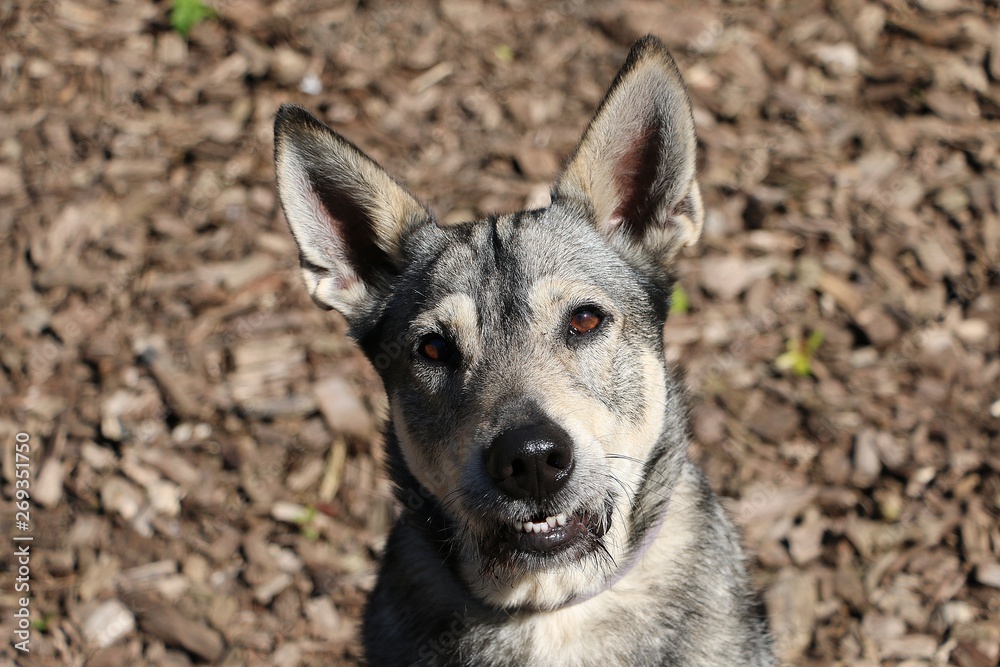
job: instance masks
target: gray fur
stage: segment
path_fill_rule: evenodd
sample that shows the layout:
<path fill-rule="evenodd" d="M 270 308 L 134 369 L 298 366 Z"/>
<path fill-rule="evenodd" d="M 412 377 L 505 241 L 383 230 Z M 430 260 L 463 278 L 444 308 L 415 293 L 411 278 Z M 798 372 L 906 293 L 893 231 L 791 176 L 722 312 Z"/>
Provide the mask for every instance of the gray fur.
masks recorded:
<path fill-rule="evenodd" d="M 371 665 L 513 666 L 518 665 L 772 665 L 770 642 L 746 575 L 738 538 L 702 475 L 684 457 L 688 439 L 684 400 L 663 359 L 662 328 L 668 311 L 676 252 L 700 233 L 703 214 L 694 170 L 695 145 L 690 103 L 673 60 L 658 39 L 646 37 L 635 45 L 554 191 L 550 207 L 445 227 L 367 156 L 299 108 L 281 107 L 275 127 L 279 195 L 301 255 L 306 287 L 322 307 L 339 309 L 385 383 L 392 421 L 387 432 L 389 468 L 404 510 L 388 541 L 378 582 L 367 607 L 364 629 L 365 654 Z M 519 498 L 499 491 L 483 463 L 488 445 L 509 429 L 545 422 L 557 425 L 572 442 L 574 467 L 567 483 L 549 494 Z M 510 525 L 560 513 L 586 526 L 582 535 L 549 552 L 521 548 Z M 581 307 L 600 315 L 601 324 L 583 336 L 570 331 L 568 322 Z M 450 355 L 443 361 L 428 360 L 419 351 L 429 338 L 441 336 Z"/>

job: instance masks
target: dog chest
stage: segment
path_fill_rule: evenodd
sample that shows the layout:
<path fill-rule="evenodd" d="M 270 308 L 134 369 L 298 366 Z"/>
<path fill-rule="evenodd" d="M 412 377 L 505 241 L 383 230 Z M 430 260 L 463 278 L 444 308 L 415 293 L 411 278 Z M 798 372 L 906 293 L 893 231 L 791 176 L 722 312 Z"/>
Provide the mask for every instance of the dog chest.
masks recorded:
<path fill-rule="evenodd" d="M 663 633 L 653 626 L 644 631 L 641 627 L 653 621 L 647 612 L 657 607 L 657 599 L 647 590 L 625 589 L 604 594 L 586 602 L 554 611 L 532 614 L 511 624 L 509 641 L 524 641 L 531 657 L 528 664 L 578 666 L 593 665 L 595 656 L 600 656 L 601 665 L 634 665 L 637 654 L 658 653 L 656 645 Z"/>

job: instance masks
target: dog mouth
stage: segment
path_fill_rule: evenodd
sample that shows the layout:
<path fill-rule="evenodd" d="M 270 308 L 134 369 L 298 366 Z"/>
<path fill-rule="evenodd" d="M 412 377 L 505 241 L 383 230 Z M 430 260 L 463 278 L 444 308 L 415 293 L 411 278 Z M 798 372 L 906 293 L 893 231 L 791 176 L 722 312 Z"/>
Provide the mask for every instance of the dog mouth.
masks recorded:
<path fill-rule="evenodd" d="M 569 513 L 562 512 L 546 516 L 539 514 L 522 521 L 514 521 L 509 523 L 503 533 L 503 542 L 512 551 L 546 554 L 564 550 L 589 538 L 598 539 L 604 535 L 610 522 L 610 507 L 608 513 L 601 515 L 589 512 Z"/>

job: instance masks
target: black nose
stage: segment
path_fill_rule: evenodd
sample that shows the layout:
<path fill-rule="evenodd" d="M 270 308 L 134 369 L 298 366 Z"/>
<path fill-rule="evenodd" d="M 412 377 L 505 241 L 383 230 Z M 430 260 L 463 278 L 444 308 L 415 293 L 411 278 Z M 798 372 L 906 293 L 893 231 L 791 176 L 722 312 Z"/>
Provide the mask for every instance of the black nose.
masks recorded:
<path fill-rule="evenodd" d="M 553 494 L 563 487 L 569 477 L 574 465 L 572 445 L 568 434 L 553 423 L 543 423 L 512 428 L 499 434 L 490 445 L 486 453 L 486 467 L 497 488 L 516 499 L 532 497 L 541 500 Z"/>

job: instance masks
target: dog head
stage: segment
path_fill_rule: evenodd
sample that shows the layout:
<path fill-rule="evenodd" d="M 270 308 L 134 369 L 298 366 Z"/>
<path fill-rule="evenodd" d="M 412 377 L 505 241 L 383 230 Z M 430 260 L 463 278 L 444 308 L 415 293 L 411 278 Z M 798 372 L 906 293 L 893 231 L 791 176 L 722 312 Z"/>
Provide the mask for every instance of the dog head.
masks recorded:
<path fill-rule="evenodd" d="M 276 169 L 281 203 L 298 248 L 307 289 L 318 306 L 339 311 L 385 382 L 395 434 L 396 483 L 419 485 L 449 522 L 448 538 L 468 589 L 495 606 L 553 607 L 603 584 L 647 531 L 679 470 L 686 440 L 679 398 L 663 361 L 662 338 L 677 251 L 699 237 L 704 212 L 695 175 L 695 134 L 689 99 L 672 57 L 658 39 L 646 37 L 633 48 L 552 193 L 551 206 L 450 226 L 438 226 L 431 213 L 366 155 L 299 107 L 282 106 L 275 123 Z"/>

